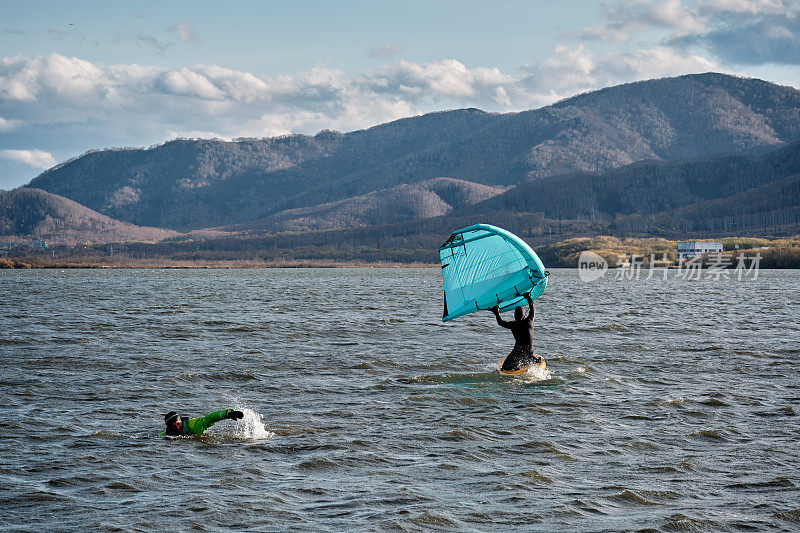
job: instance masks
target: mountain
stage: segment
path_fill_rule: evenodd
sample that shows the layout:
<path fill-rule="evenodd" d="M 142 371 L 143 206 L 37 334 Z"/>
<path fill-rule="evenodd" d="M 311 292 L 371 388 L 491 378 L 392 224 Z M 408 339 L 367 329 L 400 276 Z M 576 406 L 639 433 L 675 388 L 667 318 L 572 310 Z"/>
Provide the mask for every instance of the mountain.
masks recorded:
<path fill-rule="evenodd" d="M 324 131 L 315 136 L 294 135 L 270 139 L 243 139 L 231 142 L 207 140 L 177 140 L 147 149 L 125 149 L 91 152 L 46 171 L 32 181 L 30 185 L 61 195 L 111 217 L 137 224 L 186 230 L 235 225 L 262 220 L 249 227 L 265 230 L 292 228 L 320 229 L 326 226 L 324 212 L 333 213 L 346 224 L 379 224 L 397 220 L 397 211 L 386 193 L 372 194 L 443 177 L 494 187 L 553 183 L 565 174 L 598 174 L 641 161 L 682 161 L 726 152 L 733 154 L 762 152 L 800 139 L 800 91 L 758 80 L 711 73 L 633 83 L 580 95 L 540 109 L 518 113 L 492 114 L 473 109 L 435 113 L 401 120 L 348 134 Z M 419 216 L 436 211 L 431 205 L 420 210 Z"/>
<path fill-rule="evenodd" d="M 800 141 L 762 154 L 711 156 L 688 162 L 647 161 L 633 164 L 599 174 L 573 174 L 525 183 L 487 200 L 462 209 L 465 214 L 501 212 L 540 212 L 551 219 L 613 219 L 618 216 L 631 214 L 648 215 L 665 212 L 711 200 L 734 196 L 784 178 L 800 173 Z M 764 195 L 773 189 L 760 189 Z"/>
<path fill-rule="evenodd" d="M 448 178 L 436 178 L 412 184 L 407 184 L 346 199 L 305 208 L 290 209 L 256 221 L 221 228 L 229 232 L 254 232 L 303 231 L 351 228 L 381 224 L 391 224 L 405 221 L 443 216 L 456 209 L 482 201 L 505 191 L 506 187 L 485 185 Z"/>
<path fill-rule="evenodd" d="M 95 243 L 138 241 L 152 242 L 175 236 L 177 232 L 160 228 L 142 227 L 114 220 L 106 216 L 91 210 L 71 200 L 38 189 L 20 188 L 12 191 L 0 191 L 0 241 L 12 242 L 22 240 L 46 241 L 60 244 Z"/>

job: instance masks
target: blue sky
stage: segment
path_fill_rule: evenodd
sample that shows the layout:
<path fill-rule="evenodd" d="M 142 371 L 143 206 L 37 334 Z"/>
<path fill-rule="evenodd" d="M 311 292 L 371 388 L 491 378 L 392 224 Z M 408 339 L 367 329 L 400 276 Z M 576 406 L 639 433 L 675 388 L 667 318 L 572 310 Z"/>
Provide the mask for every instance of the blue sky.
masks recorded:
<path fill-rule="evenodd" d="M 755 77 L 800 88 L 800 2 L 789 0 L 627 0 L 603 2 L 575 0 L 475 2 L 471 0 L 406 2 L 234 2 L 223 7 L 217 2 L 139 2 L 132 4 L 101 2 L 7 2 L 0 23 L 0 190 L 21 186 L 48 167 L 91 149 L 125 146 L 147 146 L 177 137 L 262 137 L 293 133 L 313 134 L 322 129 L 351 131 L 403 117 L 437 110 L 471 107 L 500 112 L 537 108 L 580 92 L 631 81 L 714 70 Z"/>

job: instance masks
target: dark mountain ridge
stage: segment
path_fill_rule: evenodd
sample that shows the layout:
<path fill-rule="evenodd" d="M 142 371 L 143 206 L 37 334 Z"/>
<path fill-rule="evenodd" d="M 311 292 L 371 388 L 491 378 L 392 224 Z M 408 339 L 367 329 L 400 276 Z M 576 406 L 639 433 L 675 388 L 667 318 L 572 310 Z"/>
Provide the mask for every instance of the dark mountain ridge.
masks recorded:
<path fill-rule="evenodd" d="M 637 82 L 580 95 L 544 108 L 518 113 L 492 114 L 473 109 L 435 113 L 404 119 L 347 134 L 325 131 L 313 137 L 297 135 L 268 139 L 242 139 L 237 141 L 177 140 L 149 149 L 92 152 L 41 174 L 29 184 L 69 198 L 101 213 L 133 223 L 186 230 L 243 223 L 295 209 L 306 208 L 445 176 L 487 186 L 510 186 L 534 182 L 549 183 L 561 174 L 600 173 L 647 159 L 677 161 L 724 152 L 737 153 L 761 151 L 800 139 L 800 91 L 756 80 L 714 73 Z"/>
<path fill-rule="evenodd" d="M 648 215 L 663 212 L 706 201 L 733 196 L 778 180 L 800 173 L 800 141 L 765 153 L 737 155 L 729 154 L 706 157 L 687 162 L 643 161 L 599 174 L 571 174 L 525 183 L 482 202 L 463 208 L 463 213 L 522 212 L 542 212 L 545 216 L 556 219 L 612 219 L 618 216 L 631 214 Z"/>

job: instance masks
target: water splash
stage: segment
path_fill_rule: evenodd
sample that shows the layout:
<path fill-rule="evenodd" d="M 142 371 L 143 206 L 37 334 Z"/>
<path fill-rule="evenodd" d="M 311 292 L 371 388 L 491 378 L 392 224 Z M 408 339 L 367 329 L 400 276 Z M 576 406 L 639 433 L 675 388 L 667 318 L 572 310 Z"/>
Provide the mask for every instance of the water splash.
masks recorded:
<path fill-rule="evenodd" d="M 548 380 L 552 378 L 552 371 L 548 368 L 543 369 L 536 365 L 529 367 L 528 371 L 520 375 L 520 377 L 527 381 L 539 381 Z"/>
<path fill-rule="evenodd" d="M 549 367 L 543 369 L 536 365 L 532 365 L 526 372 L 519 374 L 514 374 L 510 376 L 517 380 L 523 381 L 527 383 L 538 381 L 543 381 L 552 379 L 552 373 Z M 494 363 L 487 367 L 504 377 L 508 377 L 499 374 L 500 366 L 498 363 Z"/>
<path fill-rule="evenodd" d="M 234 429 L 234 436 L 238 439 L 242 440 L 255 441 L 267 440 L 273 438 L 275 434 L 267 429 L 264 423 L 264 416 L 248 408 L 239 408 L 245 416 L 242 419 L 237 421 L 236 427 Z"/>

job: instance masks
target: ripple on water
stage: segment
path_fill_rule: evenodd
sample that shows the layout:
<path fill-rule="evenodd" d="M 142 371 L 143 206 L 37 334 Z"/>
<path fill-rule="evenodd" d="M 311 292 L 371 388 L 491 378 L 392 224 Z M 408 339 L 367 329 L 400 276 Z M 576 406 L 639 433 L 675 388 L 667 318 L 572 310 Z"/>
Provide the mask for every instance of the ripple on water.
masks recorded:
<path fill-rule="evenodd" d="M 792 509 L 790 510 L 777 512 L 773 514 L 774 517 L 788 522 L 796 524 L 800 524 L 800 508 L 796 509 Z"/>
<path fill-rule="evenodd" d="M 308 471 L 319 471 L 330 470 L 338 467 L 340 463 L 323 457 L 315 457 L 301 462 L 297 465 L 300 469 Z"/>
<path fill-rule="evenodd" d="M 795 483 L 788 477 L 779 477 L 781 476 L 766 480 L 743 482 L 728 484 L 728 488 L 749 490 L 768 488 L 772 487 L 787 488 L 792 488 L 796 487 Z"/>
<path fill-rule="evenodd" d="M 106 489 L 113 491 L 140 492 L 143 492 L 143 489 L 122 481 L 117 481 L 104 485 Z"/>
<path fill-rule="evenodd" d="M 691 433 L 690 436 L 700 439 L 705 440 L 717 442 L 723 442 L 728 440 L 724 434 L 724 430 L 712 429 L 704 429 L 696 432 Z"/>
<path fill-rule="evenodd" d="M 612 499 L 623 502 L 627 504 L 644 505 L 656 505 L 656 503 L 645 498 L 639 494 L 634 491 L 629 489 L 626 489 L 621 492 L 615 495 Z"/>
<path fill-rule="evenodd" d="M 706 531 L 720 528 L 723 524 L 708 519 L 694 518 L 681 513 L 677 513 L 668 517 L 664 522 L 662 528 L 667 531 Z"/>
<path fill-rule="evenodd" d="M 551 443 L 544 441 L 532 441 L 526 442 L 519 446 L 524 449 L 529 453 L 533 453 L 537 455 L 552 455 L 562 460 L 571 461 L 577 461 L 577 459 L 566 452 L 561 450 Z"/>
<path fill-rule="evenodd" d="M 523 473 L 524 476 L 529 479 L 537 482 L 546 483 L 551 483 L 554 481 L 549 477 L 544 475 L 534 469 L 530 469 Z"/>

